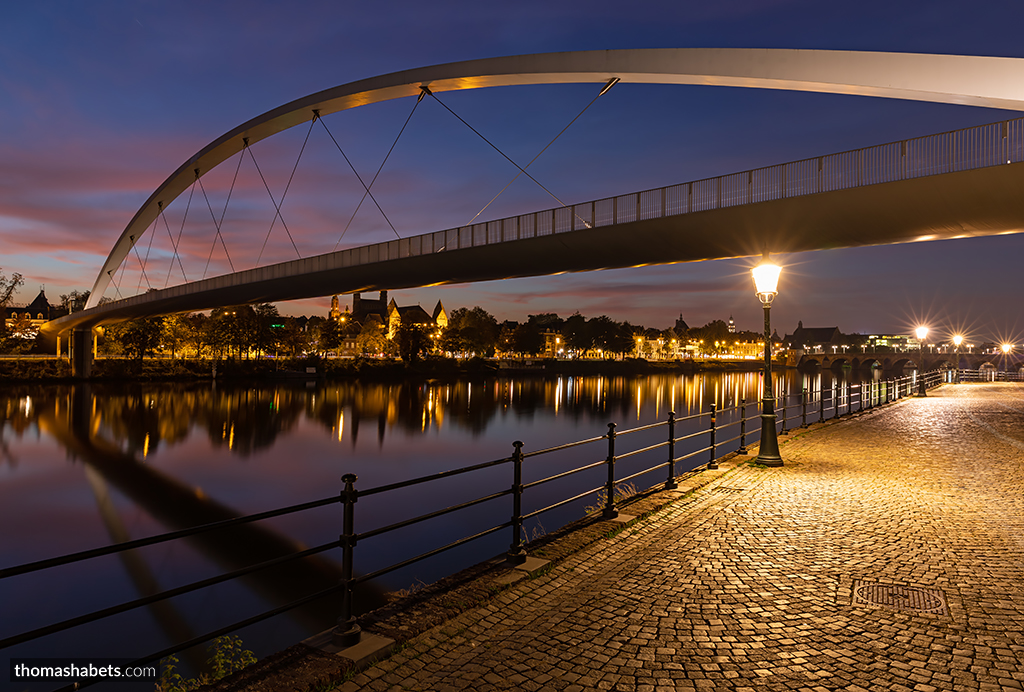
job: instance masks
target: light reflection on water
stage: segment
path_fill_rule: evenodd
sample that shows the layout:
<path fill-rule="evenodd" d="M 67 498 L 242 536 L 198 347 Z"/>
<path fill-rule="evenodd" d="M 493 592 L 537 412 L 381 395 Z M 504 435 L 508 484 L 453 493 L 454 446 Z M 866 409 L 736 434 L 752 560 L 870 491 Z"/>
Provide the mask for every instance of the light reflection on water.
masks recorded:
<path fill-rule="evenodd" d="M 0 460 L 0 566 L 8 566 L 338 494 L 342 473 L 357 473 L 360 489 L 508 456 L 514 440 L 523 440 L 527 452 L 604 434 L 610 421 L 621 430 L 664 420 L 671 409 L 680 418 L 747 401 L 752 416 L 763 385 L 759 372 L 733 374 L 479 379 L 474 381 L 365 383 L 155 384 L 6 387 L 0 399 L 3 421 Z M 332 506 L 262 522 L 218 540 L 210 536 L 154 546 L 0 582 L 1 637 L 201 579 L 294 550 L 335 540 L 341 529 L 341 507 Z M 265 610 L 338 582 L 337 550 L 297 568 L 224 585 L 16 647 L 5 655 L 132 657 Z M 511 468 L 507 465 L 431 485 L 362 499 L 356 506 L 358 532 L 509 487 Z M 456 515 L 362 543 L 356 549 L 356 570 L 365 573 L 509 518 L 508 497 Z M 382 592 L 428 582 L 505 550 L 512 538 L 503 531 L 444 557 L 393 573 L 362 595 L 363 603 L 379 603 Z M 262 656 L 331 626 L 338 612 L 334 602 L 305 608 L 242 633 L 246 643 Z M 557 455 L 534 457 L 524 465 L 525 482 L 604 458 L 601 442 Z M 593 473 L 531 489 L 523 500 L 527 512 L 601 484 L 603 468 Z M 791 394 L 831 386 L 831 373 L 812 375 L 781 373 L 776 388 Z M 590 498 L 533 521 L 526 528 L 527 538 L 580 517 Z M 653 444 L 665 436 L 664 427 L 636 435 L 635 446 Z M 621 465 L 620 477 L 660 462 L 661 457 Z M 677 435 L 706 426 L 706 420 L 679 424 Z M 661 471 L 638 480 L 640 489 L 662 481 Z M 685 469 L 706 462 L 699 455 Z"/>

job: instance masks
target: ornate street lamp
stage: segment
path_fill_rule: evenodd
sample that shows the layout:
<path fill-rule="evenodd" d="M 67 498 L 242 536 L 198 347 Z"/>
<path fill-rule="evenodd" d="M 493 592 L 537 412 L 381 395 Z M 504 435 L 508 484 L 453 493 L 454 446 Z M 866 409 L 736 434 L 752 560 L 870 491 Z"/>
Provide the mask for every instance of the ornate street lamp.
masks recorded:
<path fill-rule="evenodd" d="M 963 341 L 963 337 L 958 334 L 953 336 L 953 341 L 955 348 L 955 366 L 954 370 L 955 374 L 955 383 L 960 384 L 959 361 L 960 347 Z"/>
<path fill-rule="evenodd" d="M 918 326 L 915 331 L 919 344 L 919 359 L 918 372 L 919 388 L 917 396 L 926 397 L 925 383 L 923 375 L 924 371 L 923 350 L 924 342 L 929 331 L 928 327 Z"/>
<path fill-rule="evenodd" d="M 779 467 L 783 465 L 779 450 L 776 427 L 776 416 L 774 410 L 774 397 L 772 384 L 771 351 L 770 308 L 777 293 L 777 288 L 781 267 L 771 262 L 766 252 L 760 264 L 752 269 L 752 273 L 757 295 L 764 308 L 764 346 L 765 362 L 761 433 L 757 463 L 770 467 Z"/>

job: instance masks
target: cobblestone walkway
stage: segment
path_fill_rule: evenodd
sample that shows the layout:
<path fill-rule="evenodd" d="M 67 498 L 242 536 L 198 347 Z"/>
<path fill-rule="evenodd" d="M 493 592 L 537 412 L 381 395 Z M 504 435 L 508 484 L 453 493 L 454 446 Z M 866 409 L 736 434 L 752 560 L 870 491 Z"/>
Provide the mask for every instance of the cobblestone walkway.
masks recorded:
<path fill-rule="evenodd" d="M 786 440 L 781 447 L 786 466 L 780 469 L 739 468 L 711 487 L 563 561 L 545 575 L 517 584 L 488 603 L 412 640 L 407 648 L 348 682 L 341 690 L 690 690 L 1000 690 L 1021 690 L 1024 684 L 1024 389 L 1014 384 L 949 385 L 930 394 Z M 857 594 L 887 600 L 889 606 L 862 602 Z"/>

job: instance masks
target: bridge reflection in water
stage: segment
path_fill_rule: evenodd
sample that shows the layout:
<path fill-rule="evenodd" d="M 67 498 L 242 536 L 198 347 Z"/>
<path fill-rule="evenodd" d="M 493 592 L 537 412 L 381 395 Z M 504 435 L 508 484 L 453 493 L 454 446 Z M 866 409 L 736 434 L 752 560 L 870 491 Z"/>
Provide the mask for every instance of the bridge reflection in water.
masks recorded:
<path fill-rule="evenodd" d="M 529 450 L 601 433 L 609 420 L 624 426 L 662 420 L 670 409 L 680 416 L 734 406 L 743 398 L 753 407 L 761 392 L 758 372 L 703 376 L 497 378 L 452 382 L 341 383 L 309 387 L 299 383 L 279 386 L 148 384 L 8 388 L 0 398 L 6 487 L 10 500 L 0 507 L 2 525 L 26 527 L 6 535 L 0 566 L 5 567 L 336 494 L 342 472 L 356 472 L 367 487 L 508 455 L 512 439 L 525 439 Z M 189 538 L 187 547 L 149 547 L 54 570 L 54 576 L 0 581 L 5 603 L 19 603 L 0 626 L 0 638 L 72 616 L 182 584 L 337 538 L 341 522 L 337 505 L 312 511 L 310 519 L 290 517 Z M 19 646 L 10 655 L 39 655 L 65 645 L 89 655 L 111 654 L 111 642 L 117 642 L 117 655 L 130 656 L 148 651 L 336 584 L 340 575 L 333 552 L 244 578 L 239 585 L 217 587 L 215 595 L 178 597 L 141 615 L 122 616 Z M 299 608 L 282 628 L 278 617 L 264 630 L 241 633 L 261 655 L 331 626 L 339 610 L 331 602 Z M 360 592 L 357 602 L 367 609 L 382 602 L 382 589 L 414 586 L 505 550 L 507 539 L 502 537 L 449 558 L 396 573 L 388 582 Z M 368 572 L 393 561 L 393 556 L 437 537 L 412 532 L 360 556 L 360 567 Z M 778 379 L 779 391 L 790 394 L 830 387 L 833 379 L 848 379 L 849 373 L 804 375 L 790 371 Z M 392 521 L 396 506 L 367 500 L 360 503 L 360 531 Z M 579 507 L 544 519 L 550 529 L 579 516 Z M 452 487 L 437 492 L 445 502 L 479 489 Z M 399 499 L 403 508 L 417 513 L 422 499 L 411 493 Z M 456 522 L 429 529 L 440 534 L 465 528 Z M 45 595 L 47 606 L 42 612 L 24 604 Z M 60 449 L 73 463 L 57 467 Z M 507 519 L 507 506 L 490 509 Z M 587 460 L 566 458 L 567 467 Z M 545 527 L 527 526 L 531 534 Z"/>

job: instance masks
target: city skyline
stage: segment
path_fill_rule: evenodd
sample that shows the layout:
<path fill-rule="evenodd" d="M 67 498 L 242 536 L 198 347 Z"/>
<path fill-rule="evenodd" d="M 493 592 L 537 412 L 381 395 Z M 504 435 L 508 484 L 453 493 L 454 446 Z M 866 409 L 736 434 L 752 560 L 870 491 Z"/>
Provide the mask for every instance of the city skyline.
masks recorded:
<path fill-rule="evenodd" d="M 88 290 L 113 241 L 152 190 L 197 149 L 245 120 L 304 94 L 382 73 L 438 63 L 518 53 L 633 47 L 773 47 L 927 52 L 1023 57 L 1014 29 L 1024 10 L 1010 3 L 989 2 L 967 16 L 951 1 L 898 7 L 869 2 L 850 13 L 805 2 L 733 2 L 714 7 L 649 2 L 622 18 L 613 2 L 559 7 L 523 2 L 510 11 L 454 2 L 433 13 L 410 3 L 393 3 L 391 12 L 313 3 L 299 10 L 228 3 L 212 8 L 166 8 L 146 3 L 53 4 L 6 8 L 0 57 L 8 68 L 1 78 L 0 234 L 5 246 L 2 271 L 23 273 L 27 282 L 15 300 L 29 302 L 43 283 L 52 299 L 71 290 Z M 621 84 L 597 101 L 529 171 L 570 203 L 1015 117 L 1008 111 L 852 97 L 703 87 L 662 87 Z M 1024 329 L 1016 303 L 1021 287 L 1014 263 L 1024 238 L 1007 236 L 795 254 L 775 258 L 785 266 L 772 324 L 837 324 L 844 333 L 909 333 L 922 322 L 937 332 L 976 334 L 978 339 L 1020 342 Z M 402 291 L 405 301 L 485 308 L 501 320 L 542 313 L 602 315 L 664 329 L 681 313 L 693 325 L 734 314 L 738 324 L 758 325 L 761 313 L 748 274 L 754 260 L 727 260 Z M 463 225 L 511 178 L 509 165 L 437 105 L 425 101 L 418 110 L 374 189 L 398 236 Z M 593 85 L 488 90 L 446 96 L 443 101 L 517 160 L 528 161 L 596 95 Z M 328 211 L 281 207 L 304 250 L 333 245 L 359 197 L 321 130 L 309 139 L 320 148 L 295 180 L 298 200 L 334 198 L 346 203 Z M 409 99 L 327 122 L 360 172 L 372 176 L 413 107 Z M 521 179 L 484 212 L 481 219 L 554 207 L 551 197 Z M 278 163 L 267 179 L 279 195 L 306 131 L 300 126 L 257 152 L 261 160 Z M 291 260 L 289 238 L 254 211 L 234 238 L 253 255 L 268 235 L 267 249 Z M 344 240 L 357 245 L 396 237 L 380 215 L 365 204 Z M 192 214 L 221 208 L 234 165 L 210 174 L 211 204 L 197 198 Z M 326 313 L 331 296 L 280 307 L 284 313 Z M 183 216 L 181 199 L 167 212 L 174 233 Z M 210 238 L 207 234 L 191 252 L 201 268 Z M 250 171 L 246 190 L 260 192 Z"/>

